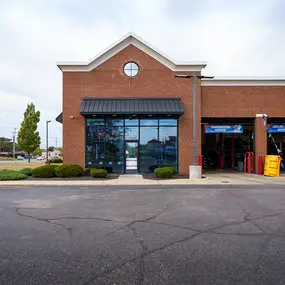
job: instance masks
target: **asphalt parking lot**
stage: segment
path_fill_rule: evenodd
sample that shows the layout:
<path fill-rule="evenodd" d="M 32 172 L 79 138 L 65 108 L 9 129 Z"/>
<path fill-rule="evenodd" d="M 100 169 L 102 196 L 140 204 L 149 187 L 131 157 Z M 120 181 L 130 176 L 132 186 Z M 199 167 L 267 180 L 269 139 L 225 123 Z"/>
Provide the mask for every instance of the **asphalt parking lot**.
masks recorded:
<path fill-rule="evenodd" d="M 285 187 L 281 185 L 233 185 L 222 185 L 158 186 L 105 187 L 0 187 L 0 284 L 106 284 L 111 285 L 150 284 L 285 284 Z"/>

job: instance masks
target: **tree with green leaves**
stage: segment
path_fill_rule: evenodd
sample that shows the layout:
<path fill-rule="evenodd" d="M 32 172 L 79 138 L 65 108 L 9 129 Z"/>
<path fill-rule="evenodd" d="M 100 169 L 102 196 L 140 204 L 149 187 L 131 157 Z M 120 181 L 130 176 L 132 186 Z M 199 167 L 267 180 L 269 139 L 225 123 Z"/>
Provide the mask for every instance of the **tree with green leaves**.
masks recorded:
<path fill-rule="evenodd" d="M 0 137 L 0 152 L 12 152 L 13 150 L 13 144 L 12 139 L 3 137 Z M 17 143 L 15 143 L 15 150 L 18 151 L 19 151 L 19 147 Z"/>
<path fill-rule="evenodd" d="M 44 150 L 39 147 L 33 152 L 34 157 L 35 156 L 41 156 L 42 154 L 45 150 Z"/>
<path fill-rule="evenodd" d="M 30 163 L 30 156 L 40 145 L 41 140 L 40 139 L 39 133 L 37 130 L 37 126 L 40 120 L 40 112 L 35 110 L 35 106 L 32 102 L 31 104 L 28 104 L 25 112 L 23 121 L 22 121 L 20 130 L 18 134 L 17 140 L 20 147 L 23 151 L 27 152 L 28 156 L 28 160 Z"/>
<path fill-rule="evenodd" d="M 53 152 L 55 148 L 53 147 L 55 146 L 50 146 L 48 149 L 49 152 Z"/>

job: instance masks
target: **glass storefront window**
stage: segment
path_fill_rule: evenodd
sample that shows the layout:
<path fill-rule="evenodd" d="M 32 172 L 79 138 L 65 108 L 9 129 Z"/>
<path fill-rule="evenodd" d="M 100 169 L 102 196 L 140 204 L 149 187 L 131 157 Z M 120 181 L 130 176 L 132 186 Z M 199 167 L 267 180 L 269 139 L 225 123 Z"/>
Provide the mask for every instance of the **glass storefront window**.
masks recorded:
<path fill-rule="evenodd" d="M 158 124 L 158 119 L 141 119 L 140 122 L 140 126 L 157 126 Z"/>
<path fill-rule="evenodd" d="M 155 168 L 159 167 L 159 151 L 160 143 L 158 139 L 158 127 L 141 127 L 140 130 L 140 148 L 139 146 L 140 152 L 140 157 L 139 162 L 140 168 L 140 172 L 144 173 L 153 172 Z"/>
<path fill-rule="evenodd" d="M 123 126 L 124 124 L 124 119 L 106 119 L 106 126 Z"/>
<path fill-rule="evenodd" d="M 103 165 L 103 163 L 105 155 L 105 143 L 103 142 L 89 142 L 91 143 L 87 143 L 86 152 L 86 163 L 88 167 L 90 166 L 99 167 Z"/>
<path fill-rule="evenodd" d="M 177 127 L 160 127 L 159 132 L 159 140 L 161 144 L 160 151 L 160 165 L 163 166 L 171 166 L 175 168 L 177 171 L 177 146 L 178 142 L 177 137 Z"/>
<path fill-rule="evenodd" d="M 106 135 L 105 152 L 104 163 L 105 169 L 109 172 L 115 172 L 122 173 L 124 170 L 124 128 L 122 127 L 110 127 L 106 128 Z"/>
<path fill-rule="evenodd" d="M 86 167 L 105 168 L 108 172 L 121 173 L 126 173 L 126 144 L 132 142 L 138 145 L 136 154 L 137 158 L 137 171 L 141 173 L 149 173 L 153 172 L 155 168 L 163 166 L 170 165 L 177 169 L 178 149 L 177 126 L 177 119 L 170 119 L 166 118 L 152 119 L 146 118 L 129 120 L 129 118 L 121 119 L 115 119 L 111 117 L 97 119 L 89 118 L 86 119 Z"/>
<path fill-rule="evenodd" d="M 105 125 L 105 120 L 101 118 L 97 118 L 99 119 L 88 119 L 87 122 L 87 126 L 98 125 Z"/>
<path fill-rule="evenodd" d="M 133 116 L 131 119 L 125 119 L 125 126 L 138 126 L 139 124 L 139 120 L 134 118 Z"/>
<path fill-rule="evenodd" d="M 159 119 L 159 125 L 162 126 L 177 126 L 177 119 Z"/>
<path fill-rule="evenodd" d="M 105 139 L 105 127 L 103 126 L 93 126 L 91 127 L 90 127 L 89 131 L 91 135 L 91 139 L 93 142 L 96 141 L 104 141 Z"/>
<path fill-rule="evenodd" d="M 138 127 L 125 127 L 125 139 L 128 140 L 138 140 Z"/>

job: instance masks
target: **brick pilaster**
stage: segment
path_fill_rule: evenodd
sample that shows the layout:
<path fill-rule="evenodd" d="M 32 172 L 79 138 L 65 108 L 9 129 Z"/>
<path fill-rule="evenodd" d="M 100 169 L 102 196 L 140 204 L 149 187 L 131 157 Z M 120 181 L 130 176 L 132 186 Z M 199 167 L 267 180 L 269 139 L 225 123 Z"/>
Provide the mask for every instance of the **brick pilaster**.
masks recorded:
<path fill-rule="evenodd" d="M 264 166 L 265 157 L 267 153 L 267 134 L 266 127 L 264 124 L 263 114 L 258 114 L 256 115 L 255 124 L 255 173 L 258 173 L 258 166 L 259 168 L 258 161 L 258 157 L 261 156 L 262 156 L 263 164 L 263 168 Z"/>

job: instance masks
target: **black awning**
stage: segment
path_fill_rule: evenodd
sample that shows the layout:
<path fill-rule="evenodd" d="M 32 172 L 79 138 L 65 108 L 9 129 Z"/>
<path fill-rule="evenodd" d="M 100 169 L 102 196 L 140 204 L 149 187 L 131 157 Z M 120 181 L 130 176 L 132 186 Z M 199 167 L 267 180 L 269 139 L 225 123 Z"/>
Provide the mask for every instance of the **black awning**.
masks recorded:
<path fill-rule="evenodd" d="M 56 118 L 55 120 L 60 123 L 62 123 L 62 113 L 60 113 Z"/>
<path fill-rule="evenodd" d="M 120 98 L 112 99 L 90 98 L 84 98 L 79 110 L 82 115 L 97 115 L 116 114 L 114 115 L 122 114 L 137 115 L 141 114 L 150 115 L 174 115 L 179 116 L 184 114 L 184 106 L 180 98 L 165 98 L 161 99 L 153 98 L 149 99 L 143 98 Z"/>

